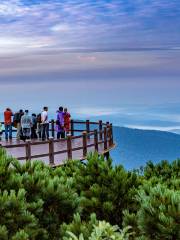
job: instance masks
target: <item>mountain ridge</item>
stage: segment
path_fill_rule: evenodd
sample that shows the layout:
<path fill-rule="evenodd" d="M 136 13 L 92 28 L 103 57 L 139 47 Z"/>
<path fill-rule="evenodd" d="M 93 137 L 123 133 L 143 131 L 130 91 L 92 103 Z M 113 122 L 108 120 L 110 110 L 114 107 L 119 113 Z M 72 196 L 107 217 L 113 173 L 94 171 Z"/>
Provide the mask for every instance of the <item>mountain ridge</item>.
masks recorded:
<path fill-rule="evenodd" d="M 150 160 L 156 163 L 162 160 L 166 160 L 171 161 L 180 158 L 180 135 L 176 133 L 154 130 L 142 130 L 133 128 L 121 127 L 113 127 L 114 136 L 114 140 L 117 144 L 116 150 L 112 151 L 111 155 L 115 164 L 122 163 L 127 169 L 138 168 L 145 165 Z"/>

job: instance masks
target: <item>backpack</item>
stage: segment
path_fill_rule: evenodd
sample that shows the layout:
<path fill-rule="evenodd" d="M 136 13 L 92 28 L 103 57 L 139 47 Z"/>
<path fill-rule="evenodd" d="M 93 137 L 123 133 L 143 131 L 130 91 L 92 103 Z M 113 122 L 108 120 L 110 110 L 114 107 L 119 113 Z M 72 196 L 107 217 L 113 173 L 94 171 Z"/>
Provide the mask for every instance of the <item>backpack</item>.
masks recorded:
<path fill-rule="evenodd" d="M 17 123 L 19 122 L 20 118 L 20 114 L 18 112 L 14 114 L 13 121 L 13 126 L 16 127 L 17 127 Z"/>
<path fill-rule="evenodd" d="M 19 119 L 19 113 L 17 113 L 19 112 L 15 113 L 13 118 L 13 122 L 17 122 Z"/>

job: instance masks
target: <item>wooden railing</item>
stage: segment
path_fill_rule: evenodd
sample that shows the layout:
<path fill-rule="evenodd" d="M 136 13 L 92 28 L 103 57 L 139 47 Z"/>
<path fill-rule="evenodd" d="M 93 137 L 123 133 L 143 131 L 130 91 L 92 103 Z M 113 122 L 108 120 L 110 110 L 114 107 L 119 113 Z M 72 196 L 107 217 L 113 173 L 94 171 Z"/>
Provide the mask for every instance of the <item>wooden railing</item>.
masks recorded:
<path fill-rule="evenodd" d="M 3 146 L 3 142 L 2 141 L 1 146 L 7 149 L 18 148 L 25 148 L 25 156 L 19 157 L 16 159 L 20 160 L 24 160 L 28 161 L 32 159 L 36 159 L 46 157 L 48 157 L 50 166 L 54 166 L 55 164 L 54 159 L 55 155 L 66 154 L 66 159 L 69 160 L 73 158 L 73 152 L 75 151 L 82 150 L 82 154 L 80 160 L 86 159 L 88 151 L 91 147 L 91 151 L 95 151 L 104 154 L 108 153 L 114 146 L 113 135 L 113 130 L 112 126 L 109 122 L 105 123 L 101 121 L 97 122 L 90 122 L 89 120 L 83 121 L 77 121 L 71 120 L 71 125 L 70 134 L 64 139 L 55 139 L 55 123 L 53 119 L 50 123 L 51 127 L 50 126 L 51 137 L 46 141 L 35 141 L 27 140 L 25 143 L 7 144 Z M 32 154 L 32 147 L 36 145 L 40 146 L 40 145 L 48 144 L 48 152 L 41 154 Z M 63 142 L 66 146 L 64 150 L 55 151 L 54 144 L 59 142 Z M 79 138 L 79 145 L 74 147 L 72 146 L 73 141 Z M 81 125 L 79 126 L 84 126 L 84 129 L 75 129 L 76 124 Z M 75 133 L 82 133 L 79 135 L 75 136 Z M 94 129 L 91 130 L 92 125 Z"/>

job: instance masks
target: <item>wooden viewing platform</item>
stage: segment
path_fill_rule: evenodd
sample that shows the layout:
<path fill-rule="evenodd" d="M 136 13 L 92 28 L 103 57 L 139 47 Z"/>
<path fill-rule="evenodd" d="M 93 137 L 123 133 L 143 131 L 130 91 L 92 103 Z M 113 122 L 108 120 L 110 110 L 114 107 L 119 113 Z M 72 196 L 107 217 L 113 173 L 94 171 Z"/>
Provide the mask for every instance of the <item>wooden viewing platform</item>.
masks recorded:
<path fill-rule="evenodd" d="M 82 160 L 86 159 L 89 152 L 97 152 L 106 156 L 109 156 L 109 151 L 113 149 L 115 145 L 113 141 L 113 131 L 112 126 L 109 122 L 105 123 L 101 121 L 97 122 L 90 122 L 89 120 L 83 121 L 77 121 L 71 120 L 71 128 L 69 136 L 64 139 L 55 139 L 55 122 L 53 119 L 50 123 L 50 133 L 51 137 L 47 141 L 35 140 L 28 140 L 25 142 L 18 140 L 14 139 L 10 141 L 1 141 L 0 146 L 5 148 L 8 154 L 16 158 L 22 162 L 36 160 L 40 160 L 49 165 L 53 167 L 59 166 L 63 164 L 67 160 L 72 160 L 70 159 L 78 160 Z M 74 126 L 78 126 L 77 130 Z"/>

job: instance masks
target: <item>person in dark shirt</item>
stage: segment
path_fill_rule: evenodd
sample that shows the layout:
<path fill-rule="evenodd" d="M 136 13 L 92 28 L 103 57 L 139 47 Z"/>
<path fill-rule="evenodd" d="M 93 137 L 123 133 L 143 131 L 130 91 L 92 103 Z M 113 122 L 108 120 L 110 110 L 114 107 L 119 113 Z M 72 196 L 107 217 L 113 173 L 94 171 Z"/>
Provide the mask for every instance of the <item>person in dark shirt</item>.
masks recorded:
<path fill-rule="evenodd" d="M 31 134 L 31 139 L 37 139 L 37 132 L 36 134 L 37 126 L 37 119 L 36 114 L 33 113 L 32 115 L 32 119 Z"/>
<path fill-rule="evenodd" d="M 21 140 L 20 139 L 22 133 L 21 124 L 21 118 L 24 114 L 23 110 L 21 109 L 20 108 L 19 112 L 15 113 L 14 115 L 13 122 L 13 126 L 17 128 L 17 131 L 16 136 L 17 140 Z"/>

